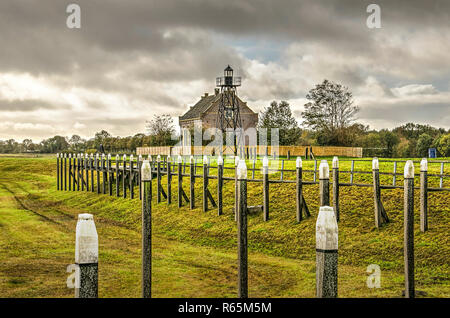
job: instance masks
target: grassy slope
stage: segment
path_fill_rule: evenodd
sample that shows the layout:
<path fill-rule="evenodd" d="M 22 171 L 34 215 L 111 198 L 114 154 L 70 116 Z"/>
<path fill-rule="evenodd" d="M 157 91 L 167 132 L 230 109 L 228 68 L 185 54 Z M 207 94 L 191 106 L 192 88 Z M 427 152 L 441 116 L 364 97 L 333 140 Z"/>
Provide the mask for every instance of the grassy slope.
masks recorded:
<path fill-rule="evenodd" d="M 50 159 L 22 159 L 0 158 L 0 289 L 7 292 L 2 296 L 45 297 L 49 296 L 66 297 L 74 295 L 65 285 L 65 267 L 73 261 L 76 214 L 89 211 L 95 215 L 100 241 L 100 295 L 104 297 L 140 296 L 140 200 L 123 199 L 89 193 L 59 192 L 55 189 L 55 161 Z M 236 288 L 236 229 L 231 209 L 234 196 L 232 182 L 225 182 L 225 215 L 218 217 L 215 211 L 201 212 L 200 180 L 196 183 L 197 209 L 177 208 L 175 193 L 170 207 L 164 202 L 154 206 L 153 217 L 154 245 L 154 296 L 159 297 L 234 297 Z M 382 194 L 383 202 L 392 222 L 378 230 L 373 227 L 373 201 L 371 188 L 346 187 L 341 189 L 341 221 L 339 225 L 339 293 L 341 297 L 400 296 L 403 288 L 403 235 L 402 190 L 384 190 Z M 271 220 L 263 223 L 261 214 L 249 216 L 249 235 L 250 297 L 313 297 L 315 280 L 315 238 L 314 229 L 318 206 L 318 186 L 305 186 L 305 194 L 312 216 L 299 224 L 295 223 L 294 185 L 273 185 L 271 187 Z M 419 230 L 419 215 L 416 207 L 415 245 L 417 289 L 427 292 L 427 296 L 450 297 L 450 247 L 448 239 L 450 197 L 448 193 L 430 193 L 429 200 L 430 231 L 422 234 Z M 380 265 L 382 272 L 382 289 L 370 289 L 366 287 L 366 267 L 371 263 Z M 261 183 L 249 185 L 249 204 L 261 204 Z M 371 183 L 371 175 L 358 175 L 354 182 Z M 380 163 L 381 170 L 392 171 L 392 163 Z M 357 163 L 356 170 L 371 168 L 369 163 Z M 439 166 L 430 164 L 430 172 L 439 172 Z M 215 197 L 216 182 L 211 179 L 211 191 Z M 349 170 L 349 163 L 341 162 L 341 170 Z M 304 162 L 304 169 L 312 169 L 312 162 Z M 391 184 L 391 180 L 383 176 L 383 184 Z M 188 181 L 185 177 L 184 186 L 187 192 Z M 306 180 L 312 178 L 310 173 L 305 173 Z M 436 186 L 437 178 L 431 178 L 431 182 Z M 285 174 L 286 178 L 293 179 L 293 174 Z M 402 184 L 402 179 L 398 178 L 398 184 Z"/>

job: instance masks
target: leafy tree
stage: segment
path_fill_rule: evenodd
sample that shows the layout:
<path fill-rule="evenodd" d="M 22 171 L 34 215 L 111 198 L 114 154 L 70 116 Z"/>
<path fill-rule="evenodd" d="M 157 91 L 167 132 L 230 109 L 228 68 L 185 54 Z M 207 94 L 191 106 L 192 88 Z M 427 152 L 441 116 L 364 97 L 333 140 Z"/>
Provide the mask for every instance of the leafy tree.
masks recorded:
<path fill-rule="evenodd" d="M 263 128 L 267 128 L 267 133 L 268 143 L 272 142 L 271 141 L 271 128 L 279 128 L 279 145 L 293 145 L 299 143 L 301 135 L 301 131 L 295 119 L 292 114 L 289 103 L 285 101 L 281 101 L 280 103 L 273 101 L 268 108 L 266 108 L 260 115 L 258 127 Z"/>
<path fill-rule="evenodd" d="M 94 147 L 97 149 L 101 148 L 100 147 L 100 145 L 104 144 L 106 138 L 107 138 L 111 137 L 111 133 L 110 135 L 106 130 L 101 130 L 101 131 L 96 133 L 95 135 L 94 142 Z"/>
<path fill-rule="evenodd" d="M 447 134 L 443 135 L 442 134 L 439 138 L 436 143 L 436 147 L 439 152 L 441 155 L 442 156 L 449 157 L 450 155 L 450 133 Z"/>
<path fill-rule="evenodd" d="M 153 119 L 146 122 L 146 129 L 148 133 L 152 138 L 151 146 L 165 146 L 172 145 L 177 142 L 171 138 L 175 131 L 173 120 L 170 115 L 155 115 Z"/>
<path fill-rule="evenodd" d="M 416 148 L 416 154 L 417 156 L 426 157 L 428 153 L 428 149 L 432 146 L 433 140 L 433 139 L 429 134 L 425 133 L 424 133 L 420 135 L 417 141 Z"/>
<path fill-rule="evenodd" d="M 338 145 L 343 142 L 340 141 L 338 131 L 342 131 L 347 127 L 355 120 L 355 116 L 359 109 L 354 103 L 352 94 L 347 87 L 341 85 L 325 79 L 321 84 L 317 84 L 316 87 L 310 90 L 306 97 L 310 102 L 304 105 L 305 109 L 301 114 L 304 120 L 303 125 L 312 129 L 317 133 L 319 144 L 331 144 Z"/>

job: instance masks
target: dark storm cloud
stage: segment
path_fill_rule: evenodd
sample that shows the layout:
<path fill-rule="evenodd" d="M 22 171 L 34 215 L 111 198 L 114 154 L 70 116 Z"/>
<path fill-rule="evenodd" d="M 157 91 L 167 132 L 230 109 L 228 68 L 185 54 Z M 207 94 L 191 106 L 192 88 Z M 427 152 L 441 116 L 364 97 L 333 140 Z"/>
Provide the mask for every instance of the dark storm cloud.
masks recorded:
<path fill-rule="evenodd" d="M 23 112 L 29 112 L 37 110 L 53 110 L 57 109 L 61 107 L 61 105 L 56 105 L 40 100 L 27 99 L 27 100 L 0 100 L 0 111 Z"/>

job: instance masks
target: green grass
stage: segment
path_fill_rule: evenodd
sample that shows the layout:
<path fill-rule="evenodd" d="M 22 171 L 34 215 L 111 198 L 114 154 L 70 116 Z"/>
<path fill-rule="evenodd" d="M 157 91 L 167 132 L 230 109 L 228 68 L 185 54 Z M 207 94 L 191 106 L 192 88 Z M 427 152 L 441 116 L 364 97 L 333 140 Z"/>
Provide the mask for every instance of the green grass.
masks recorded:
<path fill-rule="evenodd" d="M 76 216 L 86 212 L 94 214 L 100 242 L 99 281 L 99 297 L 140 297 L 140 201 L 82 192 L 56 192 L 56 160 L 52 158 L 20 158 L 0 157 L 0 280 L 1 297 L 73 297 L 73 290 L 66 288 L 66 266 L 73 263 Z M 226 181 L 224 189 L 224 215 L 218 216 L 215 210 L 201 212 L 201 179 L 196 182 L 196 209 L 190 210 L 186 203 L 180 210 L 176 206 L 176 189 L 177 177 L 173 177 L 172 205 L 153 203 L 153 297 L 235 297 L 237 286 L 236 224 L 231 210 L 234 198 L 233 181 Z M 403 190 L 382 190 L 382 199 L 391 222 L 378 229 L 374 228 L 372 188 L 342 187 L 341 192 L 341 220 L 339 224 L 339 297 L 400 297 L 403 289 Z M 297 224 L 295 220 L 295 190 L 293 184 L 271 184 L 270 221 L 264 222 L 261 214 L 249 215 L 249 297 L 315 297 L 315 223 L 318 210 L 318 185 L 304 185 L 306 200 L 313 216 Z M 418 192 L 416 192 L 415 227 L 416 289 L 426 292 L 426 297 L 450 297 L 450 246 L 448 237 L 450 216 L 450 192 L 429 193 L 429 232 L 421 233 L 419 229 Z M 368 289 L 366 267 L 371 264 L 378 264 L 381 268 L 381 289 Z M 249 183 L 248 205 L 262 204 L 262 187 L 260 183 Z M 370 161 L 356 163 L 355 170 L 370 171 L 372 165 Z M 371 183 L 371 174 L 355 175 L 354 182 Z M 379 164 L 381 171 L 392 171 L 393 162 Z M 381 175 L 382 184 L 392 184 L 392 176 Z M 350 170 L 350 161 L 341 161 L 340 170 Z M 439 173 L 439 165 L 429 163 L 430 173 Z M 216 180 L 210 180 L 210 191 L 216 197 Z M 313 168 L 313 161 L 304 161 L 303 166 L 306 170 Z M 285 164 L 285 169 L 295 169 L 293 161 Z M 429 177 L 434 187 L 440 182 L 438 178 Z M 294 173 L 285 173 L 285 179 L 294 179 Z M 304 178 L 312 181 L 312 173 L 305 172 Z M 188 192 L 188 178 L 184 178 L 184 190 Z M 341 175 L 341 182 L 348 182 L 348 176 Z M 399 175 L 396 184 L 401 185 L 403 181 Z M 232 170 L 224 170 L 228 176 L 232 176 Z M 448 177 L 443 187 L 450 187 Z M 402 172 L 403 165 L 398 164 L 398 172 Z M 269 178 L 280 178 L 279 172 Z M 261 178 L 259 170 L 254 177 Z M 211 175 L 217 171 L 211 168 Z"/>

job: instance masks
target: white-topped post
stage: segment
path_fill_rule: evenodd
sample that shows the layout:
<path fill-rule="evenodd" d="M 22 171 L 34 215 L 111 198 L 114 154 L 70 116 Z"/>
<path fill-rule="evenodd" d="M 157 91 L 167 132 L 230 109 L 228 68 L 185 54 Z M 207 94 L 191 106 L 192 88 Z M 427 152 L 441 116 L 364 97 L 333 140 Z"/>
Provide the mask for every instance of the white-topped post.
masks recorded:
<path fill-rule="evenodd" d="M 404 260 L 405 282 L 405 298 L 415 298 L 414 269 L 414 166 L 413 161 L 409 160 L 405 163 L 404 172 Z"/>
<path fill-rule="evenodd" d="M 374 157 L 372 161 L 373 186 L 374 198 L 374 203 L 375 221 L 375 225 L 378 229 L 381 226 L 382 222 L 382 217 L 381 213 L 382 209 L 381 204 L 381 192 L 380 187 L 379 166 L 379 162 L 378 158 Z"/>
<path fill-rule="evenodd" d="M 221 154 L 220 153 L 217 159 L 218 179 L 217 193 L 218 201 L 217 206 L 218 210 L 218 214 L 219 216 L 223 214 L 223 165 L 224 163 L 223 158 Z"/>
<path fill-rule="evenodd" d="M 423 158 L 420 164 L 420 231 L 424 232 L 428 230 L 428 215 L 427 217 L 428 203 L 428 162 L 426 158 Z"/>
<path fill-rule="evenodd" d="M 248 298 L 248 253 L 247 230 L 247 169 L 245 160 L 240 160 L 237 168 L 238 192 L 237 217 L 238 239 L 238 298 Z"/>
<path fill-rule="evenodd" d="M 304 208 L 303 202 L 303 198 L 302 189 L 303 191 L 302 182 L 302 160 L 300 156 L 298 156 L 296 160 L 296 218 L 297 222 L 299 222 L 303 219 L 303 215 L 302 212 Z"/>
<path fill-rule="evenodd" d="M 190 199 L 190 209 L 194 209 L 195 207 L 195 187 L 194 189 L 195 181 L 195 161 L 193 156 L 191 154 L 190 158 L 189 163 L 190 161 Z"/>
<path fill-rule="evenodd" d="M 98 236 L 92 214 L 79 214 L 76 229 L 75 256 L 75 264 L 77 267 L 76 273 L 77 273 L 75 289 L 75 298 L 98 298 Z"/>
<path fill-rule="evenodd" d="M 269 160 L 267 156 L 267 155 L 263 157 L 262 178 L 263 176 L 263 217 L 264 221 L 268 221 L 269 219 Z"/>
<path fill-rule="evenodd" d="M 320 201 L 320 206 L 329 206 L 330 204 L 329 181 L 329 166 L 327 161 L 326 160 L 322 160 L 319 166 L 319 179 Z"/>
<path fill-rule="evenodd" d="M 142 298 L 151 298 L 151 285 L 152 253 L 151 247 L 152 243 L 151 227 L 152 197 L 152 173 L 150 163 L 147 159 L 142 164 L 141 172 L 142 196 Z"/>
<path fill-rule="evenodd" d="M 336 219 L 337 222 L 339 222 L 340 215 L 339 210 L 339 160 L 337 156 L 334 156 L 333 159 L 332 163 L 333 175 L 333 206 Z"/>
<path fill-rule="evenodd" d="M 333 208 L 329 206 L 322 206 L 319 210 L 319 214 L 317 218 L 316 227 L 316 297 L 321 298 L 337 298 L 338 288 L 337 282 L 338 280 L 338 227 Z"/>
<path fill-rule="evenodd" d="M 233 158 L 235 159 L 234 164 L 235 168 L 234 173 L 235 171 L 235 186 L 234 190 L 235 198 L 235 208 L 234 206 L 235 212 L 234 210 L 235 216 L 235 221 L 237 221 L 237 217 L 238 201 L 238 187 L 237 168 L 240 160 L 238 155 Z"/>

